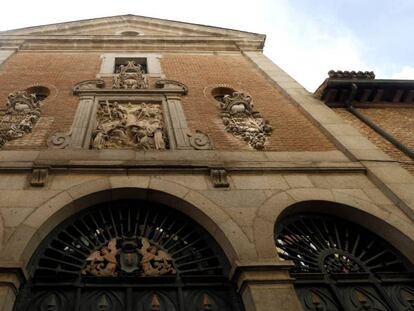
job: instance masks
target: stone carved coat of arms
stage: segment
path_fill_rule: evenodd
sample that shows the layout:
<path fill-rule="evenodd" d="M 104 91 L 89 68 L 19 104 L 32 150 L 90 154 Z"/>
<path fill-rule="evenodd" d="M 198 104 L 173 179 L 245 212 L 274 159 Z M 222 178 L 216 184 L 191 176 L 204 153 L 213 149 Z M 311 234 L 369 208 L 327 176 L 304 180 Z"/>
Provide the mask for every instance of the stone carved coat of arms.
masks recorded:
<path fill-rule="evenodd" d="M 6 142 L 23 137 L 26 134 L 31 132 L 35 124 L 41 116 L 40 106 L 41 102 L 36 100 L 36 95 L 27 93 L 26 91 L 17 91 L 8 95 L 7 108 L 0 120 L 0 149 Z"/>
<path fill-rule="evenodd" d="M 231 95 L 225 95 L 222 102 L 220 103 L 221 115 L 223 122 L 227 131 L 249 143 L 249 145 L 255 149 L 263 149 L 266 141 L 266 137 L 270 136 L 272 129 L 268 121 L 262 118 L 259 112 L 253 110 L 252 98 L 240 92 L 235 92 Z"/>
<path fill-rule="evenodd" d="M 98 250 L 93 252 L 86 260 L 86 266 L 81 270 L 82 275 L 104 277 L 116 277 L 120 275 L 129 275 L 145 277 L 155 277 L 163 275 L 175 275 L 176 271 L 173 266 L 170 255 L 149 242 L 147 238 L 134 238 L 119 240 L 115 238 L 109 241 L 107 245 Z"/>

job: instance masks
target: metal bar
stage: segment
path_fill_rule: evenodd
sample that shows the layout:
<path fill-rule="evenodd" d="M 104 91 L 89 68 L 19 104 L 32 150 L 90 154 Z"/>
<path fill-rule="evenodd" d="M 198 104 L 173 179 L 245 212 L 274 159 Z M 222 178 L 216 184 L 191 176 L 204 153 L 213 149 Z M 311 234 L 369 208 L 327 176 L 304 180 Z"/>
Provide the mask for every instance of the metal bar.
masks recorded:
<path fill-rule="evenodd" d="M 391 143 L 401 151 L 413 160 L 414 160 L 414 152 L 400 141 L 392 135 L 390 134 L 371 120 L 352 106 L 357 90 L 357 86 L 354 82 L 351 86 L 351 92 L 349 97 L 346 103 L 346 109 L 363 122 Z"/>

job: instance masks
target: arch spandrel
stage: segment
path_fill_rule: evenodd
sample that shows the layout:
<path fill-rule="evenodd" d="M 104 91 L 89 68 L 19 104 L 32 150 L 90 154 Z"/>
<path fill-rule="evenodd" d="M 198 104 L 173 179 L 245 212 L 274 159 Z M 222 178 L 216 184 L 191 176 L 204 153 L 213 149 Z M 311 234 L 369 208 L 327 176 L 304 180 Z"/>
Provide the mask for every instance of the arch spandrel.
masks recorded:
<path fill-rule="evenodd" d="M 210 233 L 224 251 L 231 263 L 239 259 L 257 256 L 255 248 L 235 222 L 218 206 L 197 192 L 181 185 L 158 178 L 153 181 L 151 177 L 141 176 L 135 177 L 116 177 L 95 179 L 72 187 L 58 194 L 41 205 L 19 225 L 4 247 L 3 256 L 3 261 L 11 265 L 25 267 L 34 252 L 41 241 L 56 225 L 77 212 L 93 205 L 118 199 L 142 199 L 165 204 L 189 216 Z"/>

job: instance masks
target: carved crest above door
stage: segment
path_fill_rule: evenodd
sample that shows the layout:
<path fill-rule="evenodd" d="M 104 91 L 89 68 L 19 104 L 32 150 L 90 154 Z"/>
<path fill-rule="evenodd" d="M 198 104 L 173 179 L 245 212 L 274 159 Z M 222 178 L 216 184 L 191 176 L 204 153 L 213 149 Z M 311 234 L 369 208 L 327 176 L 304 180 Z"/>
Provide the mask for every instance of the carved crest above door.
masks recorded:
<path fill-rule="evenodd" d="M 136 64 L 132 61 L 128 61 L 126 65 L 120 65 L 120 72 L 113 76 L 113 88 L 118 89 L 122 88 L 127 89 L 140 89 L 148 87 L 148 81 L 140 64 Z"/>
<path fill-rule="evenodd" d="M 86 260 L 87 264 L 81 273 L 86 276 L 111 277 L 116 277 L 122 275 L 132 275 L 144 277 L 155 277 L 163 275 L 175 275 L 176 271 L 173 266 L 171 256 L 164 251 L 153 245 L 145 238 L 132 238 L 120 240 L 114 238 L 109 241 L 107 245 L 98 250 L 93 252 Z"/>

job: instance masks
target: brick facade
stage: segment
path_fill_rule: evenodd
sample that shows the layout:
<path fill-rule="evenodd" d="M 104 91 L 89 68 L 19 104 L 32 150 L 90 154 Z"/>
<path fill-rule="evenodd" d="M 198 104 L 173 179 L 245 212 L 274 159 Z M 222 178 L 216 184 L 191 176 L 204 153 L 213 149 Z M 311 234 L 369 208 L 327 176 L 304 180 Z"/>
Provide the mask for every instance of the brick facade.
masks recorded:
<path fill-rule="evenodd" d="M 324 151 L 333 150 L 334 146 L 328 140 L 289 100 L 272 86 L 242 55 L 223 56 L 201 55 L 164 55 L 161 61 L 163 70 L 168 79 L 178 80 L 186 84 L 189 88 L 189 94 L 183 98 L 183 104 L 189 126 L 194 130 L 199 129 L 210 135 L 216 148 L 230 150 L 234 149 L 249 150 L 248 144 L 225 132 L 223 123 L 219 115 L 218 104 L 211 94 L 212 88 L 220 86 L 227 86 L 239 91 L 246 92 L 252 96 L 255 109 L 259 111 L 264 118 L 268 120 L 273 128 L 273 132 L 266 145 L 266 150 L 279 151 Z"/>
<path fill-rule="evenodd" d="M 410 108 L 369 108 L 365 109 L 360 109 L 360 111 L 378 125 L 396 138 L 408 147 L 414 150 L 414 138 L 412 134 L 414 130 L 414 109 Z M 373 130 L 368 126 L 353 115 L 343 108 L 338 108 L 334 110 L 337 113 L 356 128 L 373 143 L 392 158 L 398 161 L 402 166 L 413 174 L 414 172 L 414 161 L 412 160 L 384 138 Z"/>
<path fill-rule="evenodd" d="M 34 129 L 33 133 L 27 135 L 21 139 L 7 143 L 5 147 L 6 149 L 46 147 L 46 140 L 48 136 L 57 131 L 68 131 L 72 123 L 76 110 L 79 101 L 78 97 L 72 95 L 72 89 L 75 84 L 81 81 L 89 79 L 94 79 L 99 69 L 100 63 L 99 54 L 71 53 L 53 53 L 31 52 L 22 52 L 15 54 L 4 63 L 0 70 L 0 107 L 5 107 L 8 94 L 17 90 L 23 90 L 35 85 L 42 85 L 48 87 L 52 93 L 44 101 L 42 108 L 42 117 Z"/>
<path fill-rule="evenodd" d="M 211 90 L 215 87 L 225 85 L 252 95 L 255 109 L 259 111 L 265 119 L 268 119 L 273 129 L 272 135 L 267 139 L 266 150 L 273 151 L 327 151 L 335 149 L 333 145 L 287 98 L 278 91 L 241 55 L 224 56 L 220 55 L 176 55 L 170 54 L 162 56 L 161 65 L 167 79 L 181 81 L 189 87 L 189 94 L 183 97 L 183 107 L 190 127 L 193 131 L 201 130 L 210 136 L 216 149 L 227 150 L 250 150 L 248 144 L 226 132 L 219 114 L 217 103 L 211 94 Z M 38 148 L 46 148 L 46 140 L 54 132 L 69 131 L 80 98 L 72 94 L 72 89 L 75 84 L 81 81 L 95 78 L 100 68 L 100 54 L 24 52 L 15 54 L 4 65 L 0 74 L 0 100 L 3 106 L 8 94 L 16 90 L 25 89 L 33 85 L 43 85 L 51 88 L 51 93 L 42 106 L 42 117 L 31 134 L 6 144 L 5 149 Z M 111 83 L 110 79 L 105 79 L 107 84 Z"/>

